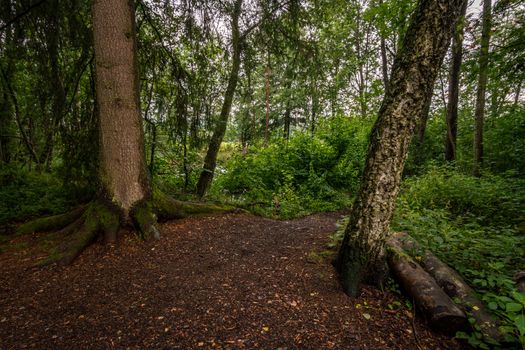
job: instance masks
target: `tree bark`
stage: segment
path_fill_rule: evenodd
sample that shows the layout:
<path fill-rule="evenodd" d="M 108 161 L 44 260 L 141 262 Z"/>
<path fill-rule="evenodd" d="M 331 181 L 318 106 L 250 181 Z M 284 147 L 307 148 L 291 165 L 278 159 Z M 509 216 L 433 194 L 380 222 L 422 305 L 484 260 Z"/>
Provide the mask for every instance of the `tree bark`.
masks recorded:
<path fill-rule="evenodd" d="M 432 99 L 433 98 L 429 98 L 426 102 L 421 113 L 421 116 L 418 124 L 417 131 L 417 138 L 416 140 L 417 144 L 417 148 L 416 152 L 417 152 L 415 159 L 419 165 L 423 164 L 424 158 L 424 143 L 427 123 L 428 121 Z"/>
<path fill-rule="evenodd" d="M 11 137 L 8 136 L 9 131 L 13 121 L 13 110 L 11 102 L 9 98 L 9 93 L 8 88 L 5 87 L 1 89 L 0 96 L 0 130 L 2 131 L 0 137 L 0 159 L 4 164 L 8 164 L 11 160 L 12 146 Z M 14 56 L 12 51 L 15 45 L 15 39 L 14 41 L 15 32 L 13 28 L 6 27 L 3 42 L 4 46 L 2 55 L 6 62 L 6 66 L 9 68 L 6 73 L 6 76 L 2 75 L 2 80 L 6 79 L 6 84 L 8 84 L 14 69 L 12 69 Z M 0 17 L 5 24 L 13 17 L 13 10 L 11 0 L 6 0 L 0 4 Z M 2 72 L 5 70 L 1 66 Z"/>
<path fill-rule="evenodd" d="M 388 62 L 386 48 L 386 42 L 385 38 L 381 37 L 380 44 L 381 53 L 382 67 L 382 74 L 384 86 L 384 87 L 385 92 L 388 88 Z"/>
<path fill-rule="evenodd" d="M 137 203 L 149 197 L 151 193 L 146 168 L 144 149 L 144 140 L 140 110 L 138 71 L 136 52 L 134 12 L 133 0 L 95 0 L 92 7 L 96 72 L 96 89 L 98 109 L 100 116 L 100 140 L 101 144 L 100 165 L 100 176 L 104 195 L 122 210 L 124 218 L 128 218 L 131 208 Z"/>
<path fill-rule="evenodd" d="M 427 318 L 430 324 L 433 328 L 448 334 L 453 335 L 459 331 L 468 331 L 470 327 L 466 315 L 450 298 L 440 287 L 432 277 L 423 268 L 404 252 L 399 241 L 394 239 L 388 241 L 388 263 L 396 278 L 406 293 L 414 300 L 415 306 L 421 310 Z"/>
<path fill-rule="evenodd" d="M 402 172 L 415 126 L 425 104 L 431 97 L 434 82 L 451 38 L 453 28 L 459 16 L 464 0 L 421 0 L 414 13 L 400 50 L 396 56 L 389 83 L 377 120 L 370 137 L 367 159 L 360 189 L 353 207 L 336 262 L 344 292 L 356 297 L 361 281 L 382 285 L 386 272 L 385 237 L 388 230 L 400 184 Z"/>
<path fill-rule="evenodd" d="M 448 100 L 446 120 L 446 126 L 447 132 L 445 140 L 445 160 L 451 162 L 456 160 L 457 121 L 458 117 L 459 86 L 460 80 L 460 73 L 462 61 L 463 50 L 462 50 L 464 26 L 464 17 L 466 13 L 467 4 L 466 1 L 461 10 L 461 17 L 456 26 L 453 38 L 452 51 L 452 63 L 450 69 Z"/>
<path fill-rule="evenodd" d="M 203 169 L 200 175 L 197 187 L 197 192 L 198 196 L 203 197 L 210 185 L 214 175 L 217 157 L 223 138 L 225 134 L 233 99 L 238 79 L 241 58 L 242 44 L 239 29 L 239 20 L 242 4 L 242 0 L 236 0 L 232 16 L 232 36 L 233 58 L 232 65 L 222 107 L 221 112 L 211 139 L 205 159 Z"/>
<path fill-rule="evenodd" d="M 415 255 L 420 256 L 419 263 L 423 268 L 435 281 L 444 292 L 451 298 L 457 298 L 459 301 L 458 305 L 464 311 L 469 313 L 475 320 L 485 338 L 495 340 L 499 342 L 503 341 L 503 337 L 498 331 L 498 323 L 486 309 L 484 305 L 477 296 L 475 291 L 468 285 L 458 273 L 436 257 L 432 252 L 423 248 L 413 239 L 405 233 L 395 233 L 389 240 L 389 245 L 400 248 L 411 255 Z"/>
<path fill-rule="evenodd" d="M 474 149 L 474 157 L 473 172 L 474 176 L 480 176 L 483 159 L 483 134 L 485 107 L 486 90 L 488 78 L 488 58 L 492 17 L 491 10 L 491 0 L 484 0 L 483 4 L 482 21 L 482 27 L 481 44 L 479 56 L 479 72 L 475 112 L 475 126 Z"/>

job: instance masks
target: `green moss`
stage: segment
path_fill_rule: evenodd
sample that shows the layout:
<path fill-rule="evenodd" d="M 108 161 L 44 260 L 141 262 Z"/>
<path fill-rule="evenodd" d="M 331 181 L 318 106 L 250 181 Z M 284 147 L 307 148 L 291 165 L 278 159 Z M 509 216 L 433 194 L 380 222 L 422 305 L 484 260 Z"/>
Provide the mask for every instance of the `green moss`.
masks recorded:
<path fill-rule="evenodd" d="M 148 200 L 145 200 L 138 203 L 134 206 L 130 212 L 130 214 L 139 233 L 142 239 L 147 239 L 152 237 L 158 239 L 160 235 L 156 227 L 157 218 L 153 208 L 152 201 Z"/>
<path fill-rule="evenodd" d="M 67 213 L 43 218 L 36 219 L 21 225 L 16 231 L 18 235 L 19 235 L 37 232 L 42 232 L 60 229 L 68 225 L 79 218 L 83 213 L 85 211 L 85 207 L 80 207 Z"/>
<path fill-rule="evenodd" d="M 325 250 L 323 251 L 317 251 L 319 252 L 314 251 L 310 252 L 307 257 L 307 261 L 312 263 L 319 264 L 324 264 L 325 262 L 330 260 L 334 258 L 334 252 L 330 250 Z"/>
<path fill-rule="evenodd" d="M 46 266 L 51 264 L 56 263 L 62 260 L 63 259 L 63 255 L 57 250 L 55 250 L 51 252 L 51 253 L 47 258 L 37 263 L 37 266 Z"/>

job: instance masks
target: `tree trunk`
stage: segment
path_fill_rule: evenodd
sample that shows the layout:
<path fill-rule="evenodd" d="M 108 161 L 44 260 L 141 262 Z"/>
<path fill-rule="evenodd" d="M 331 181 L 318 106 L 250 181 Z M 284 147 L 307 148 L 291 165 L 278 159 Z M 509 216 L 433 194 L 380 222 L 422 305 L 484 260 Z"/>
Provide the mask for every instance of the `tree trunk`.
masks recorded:
<path fill-rule="evenodd" d="M 431 98 L 426 101 L 422 111 L 421 115 L 417 129 L 417 138 L 416 140 L 417 144 L 417 148 L 416 152 L 417 152 L 415 159 L 419 165 L 423 164 L 424 158 L 424 142 L 427 124 L 429 116 L 432 100 Z"/>
<path fill-rule="evenodd" d="M 452 51 L 452 63 L 450 69 L 450 73 L 448 90 L 448 99 L 446 119 L 446 126 L 447 132 L 445 140 L 445 159 L 448 163 L 456 160 L 457 121 L 458 117 L 459 86 L 460 80 L 460 73 L 462 61 L 463 50 L 462 50 L 464 26 L 464 18 L 467 6 L 467 2 L 466 1 L 461 10 L 461 17 L 456 26 L 453 38 Z"/>
<path fill-rule="evenodd" d="M 269 112 L 270 104 L 269 100 L 270 96 L 270 81 L 269 83 L 270 75 L 270 56 L 268 53 L 268 63 L 266 67 L 265 74 L 266 84 L 265 88 L 266 100 L 266 105 L 265 126 L 265 145 L 268 145 L 269 137 Z"/>
<path fill-rule="evenodd" d="M 483 4 L 482 21 L 482 29 L 481 44 L 479 56 L 479 72 L 475 112 L 475 126 L 474 149 L 474 159 L 473 172 L 474 176 L 480 176 L 481 168 L 483 161 L 483 128 L 484 122 L 486 90 L 488 77 L 488 60 L 490 36 L 492 18 L 491 11 L 491 0 L 484 0 Z"/>
<path fill-rule="evenodd" d="M 421 0 L 414 13 L 400 50 L 396 56 L 389 83 L 377 120 L 370 137 L 368 154 L 360 189 L 354 205 L 336 263 L 344 291 L 356 297 L 361 281 L 382 285 L 386 272 L 385 237 L 388 230 L 400 184 L 402 172 L 415 126 L 425 104 L 431 97 L 434 82 L 451 38 L 453 28 L 459 16 L 464 0 Z"/>
<path fill-rule="evenodd" d="M 92 7 L 96 72 L 96 89 L 98 109 L 100 116 L 100 140 L 101 144 L 100 165 L 100 176 L 104 195 L 121 209 L 124 218 L 128 218 L 131 208 L 140 201 L 150 196 L 150 189 L 144 153 L 144 140 L 140 110 L 138 71 L 136 52 L 134 12 L 133 2 L 129 0 L 95 0 Z"/>
<path fill-rule="evenodd" d="M 8 164 L 11 159 L 12 147 L 11 136 L 9 135 L 13 119 L 13 110 L 11 102 L 9 98 L 9 92 L 6 86 L 7 82 L 6 82 L 1 90 L 0 95 L 0 159 L 4 164 Z M 2 57 L 6 60 L 6 65 L 9 69 L 7 70 L 6 75 L 1 77 L 2 79 L 10 80 L 13 70 L 13 49 L 15 45 L 14 38 L 14 30 L 11 26 L 4 29 L 5 32 L 3 53 Z M 5 0 L 0 5 L 0 17 L 4 23 L 13 18 L 13 14 L 12 5 L 10 0 Z M 1 66 L 2 73 L 4 70 Z"/>
<path fill-rule="evenodd" d="M 291 110 L 290 101 L 287 101 L 284 116 L 284 137 L 287 141 L 289 139 L 290 135 L 291 114 Z"/>
<path fill-rule="evenodd" d="M 239 20 L 242 4 L 242 0 L 236 0 L 232 15 L 232 34 L 233 60 L 226 91 L 220 115 L 213 133 L 204 162 L 204 165 L 197 186 L 197 192 L 198 196 L 203 197 L 212 181 L 214 174 L 218 152 L 225 134 L 234 95 L 238 79 L 241 57 L 242 45 L 239 30 Z"/>
<path fill-rule="evenodd" d="M 382 69 L 382 74 L 384 86 L 384 87 L 385 92 L 388 88 L 388 64 L 386 48 L 386 42 L 385 38 L 381 37 L 380 46 L 381 51 Z"/>
<path fill-rule="evenodd" d="M 518 83 L 514 97 L 514 106 L 517 106 L 521 92 L 522 81 L 519 81 Z"/>

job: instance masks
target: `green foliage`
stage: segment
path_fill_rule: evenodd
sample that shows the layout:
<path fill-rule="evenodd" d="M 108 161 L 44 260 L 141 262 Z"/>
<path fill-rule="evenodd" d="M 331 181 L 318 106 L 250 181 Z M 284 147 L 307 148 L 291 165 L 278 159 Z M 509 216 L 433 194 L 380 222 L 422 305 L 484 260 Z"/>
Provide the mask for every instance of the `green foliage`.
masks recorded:
<path fill-rule="evenodd" d="M 512 107 L 507 108 L 498 115 L 498 117 L 488 119 L 485 134 L 485 146 L 487 162 L 493 172 L 507 172 L 511 175 L 525 176 L 525 107 L 516 105 Z"/>
<path fill-rule="evenodd" d="M 53 215 L 63 213 L 77 203 L 70 198 L 68 193 L 64 191 L 62 182 L 54 175 L 45 173 L 39 174 L 15 167 L 5 167 L 0 170 L 0 205 L 0 226 L 15 221 L 19 221 L 40 216 Z"/>
<path fill-rule="evenodd" d="M 314 136 L 296 133 L 287 141 L 276 142 L 266 147 L 258 148 L 252 147 L 247 155 L 236 153 L 225 163 L 225 171 L 217 177 L 214 189 L 216 193 L 230 195 L 234 199 L 249 206 L 254 204 L 263 206 L 254 208 L 258 213 L 286 218 L 318 211 L 332 210 L 348 205 L 349 198 L 357 189 L 364 159 L 370 124 L 354 119 L 339 117 L 322 123 Z"/>
<path fill-rule="evenodd" d="M 518 179 L 508 179 L 498 176 L 487 174 L 481 178 L 477 178 L 462 174 L 446 166 L 439 167 L 431 166 L 425 175 L 417 178 L 407 178 L 403 185 L 403 190 L 399 199 L 402 204 L 409 205 L 411 209 L 429 210 L 438 209 L 447 210 L 454 217 L 480 223 L 486 222 L 499 225 L 521 224 L 525 216 L 525 181 Z"/>
<path fill-rule="evenodd" d="M 523 180 L 487 175 L 481 178 L 473 178 L 446 167 L 431 167 L 428 173 L 423 176 L 406 180 L 398 200 L 398 209 L 394 218 L 393 229 L 407 232 L 448 264 L 460 272 L 467 281 L 482 297 L 489 307 L 500 319 L 503 325 L 501 329 L 510 342 L 524 344 L 522 322 L 523 308 L 520 303 L 520 298 L 514 289 L 512 277 L 515 272 L 525 268 L 525 236 L 523 231 L 525 214 L 525 184 Z M 478 327 L 474 325 L 472 334 L 459 334 L 462 338 L 467 339 L 471 345 L 484 349 L 488 346 L 481 338 Z"/>
<path fill-rule="evenodd" d="M 515 105 L 502 107 L 497 114 L 487 115 L 485 119 L 484 136 L 484 165 L 487 169 L 496 174 L 504 174 L 505 176 L 522 177 L 525 173 L 525 109 L 523 105 Z M 419 175 L 425 173 L 427 168 L 436 164 L 445 166 L 444 155 L 444 138 L 446 131 L 444 120 L 444 111 L 440 108 L 428 121 L 425 133 L 425 137 L 422 149 L 417 149 L 417 142 L 412 142 L 408 160 L 405 166 L 405 175 Z M 467 172 L 471 172 L 472 164 L 472 149 L 474 129 L 472 110 L 468 109 L 460 109 L 458 119 L 458 133 L 456 159 L 455 166 Z"/>

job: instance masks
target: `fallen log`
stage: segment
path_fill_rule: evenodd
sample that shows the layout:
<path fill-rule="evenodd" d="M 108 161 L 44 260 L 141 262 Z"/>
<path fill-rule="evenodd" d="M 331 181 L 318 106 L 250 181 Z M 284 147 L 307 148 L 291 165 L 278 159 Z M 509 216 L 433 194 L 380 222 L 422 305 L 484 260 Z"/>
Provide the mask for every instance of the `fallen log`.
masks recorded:
<path fill-rule="evenodd" d="M 498 323 L 492 315 L 488 311 L 482 302 L 477 296 L 475 291 L 466 283 L 458 273 L 443 262 L 428 250 L 423 248 L 411 237 L 405 233 L 395 233 L 390 238 L 391 241 L 395 241 L 397 245 L 410 255 L 417 256 L 420 264 L 434 279 L 449 297 L 460 301 L 459 305 L 467 314 L 472 316 L 476 320 L 476 324 L 481 328 L 481 332 L 487 341 L 491 339 L 501 343 L 504 339 L 498 329 Z"/>
<path fill-rule="evenodd" d="M 452 335 L 459 331 L 466 331 L 470 328 L 466 315 L 437 284 L 433 278 L 418 264 L 408 255 L 404 252 L 398 240 L 394 239 L 390 239 L 387 243 L 389 266 L 395 277 L 403 289 L 414 301 L 415 305 L 426 317 L 431 327 L 444 333 Z"/>

